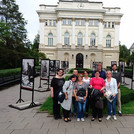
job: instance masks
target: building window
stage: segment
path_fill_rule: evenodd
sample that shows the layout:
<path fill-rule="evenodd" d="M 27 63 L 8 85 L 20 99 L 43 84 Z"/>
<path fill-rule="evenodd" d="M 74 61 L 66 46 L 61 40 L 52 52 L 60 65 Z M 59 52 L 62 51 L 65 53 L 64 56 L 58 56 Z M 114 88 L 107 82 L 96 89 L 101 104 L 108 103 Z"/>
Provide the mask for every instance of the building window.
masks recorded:
<path fill-rule="evenodd" d="M 63 19 L 62 21 L 63 25 L 66 25 L 66 19 Z"/>
<path fill-rule="evenodd" d="M 111 36 L 109 35 L 107 35 L 106 40 L 106 46 L 107 48 L 111 47 Z"/>
<path fill-rule="evenodd" d="M 49 26 L 52 26 L 52 20 L 49 20 Z"/>
<path fill-rule="evenodd" d="M 46 19 L 45 21 L 45 26 L 49 25 L 48 24 L 48 21 Z"/>
<path fill-rule="evenodd" d="M 56 20 L 53 21 L 53 26 L 56 26 Z"/>
<path fill-rule="evenodd" d="M 64 45 L 69 45 L 70 40 L 69 37 L 69 33 L 67 31 L 64 35 Z"/>
<path fill-rule="evenodd" d="M 98 26 L 98 20 L 94 20 L 94 26 Z"/>
<path fill-rule="evenodd" d="M 89 26 L 93 26 L 93 20 L 89 20 Z"/>
<path fill-rule="evenodd" d="M 85 24 L 85 20 L 81 20 L 81 25 L 84 26 Z"/>
<path fill-rule="evenodd" d="M 79 26 L 80 24 L 80 20 L 76 20 L 76 25 Z"/>
<path fill-rule="evenodd" d="M 54 34 L 50 33 L 48 35 L 48 46 L 53 46 L 53 35 Z"/>
<path fill-rule="evenodd" d="M 83 35 L 80 31 L 80 33 L 78 33 L 77 41 L 77 45 L 80 46 L 82 46 L 83 42 Z"/>
<path fill-rule="evenodd" d="M 93 32 L 90 37 L 90 46 L 95 46 L 95 34 Z"/>
<path fill-rule="evenodd" d="M 114 22 L 112 22 L 112 28 L 114 28 Z"/>
<path fill-rule="evenodd" d="M 72 19 L 68 19 L 68 25 L 71 25 L 72 23 Z"/>
<path fill-rule="evenodd" d="M 110 28 L 110 22 L 108 22 L 108 28 Z"/>
<path fill-rule="evenodd" d="M 105 21 L 104 23 L 104 28 L 108 27 L 107 26 L 107 23 Z"/>

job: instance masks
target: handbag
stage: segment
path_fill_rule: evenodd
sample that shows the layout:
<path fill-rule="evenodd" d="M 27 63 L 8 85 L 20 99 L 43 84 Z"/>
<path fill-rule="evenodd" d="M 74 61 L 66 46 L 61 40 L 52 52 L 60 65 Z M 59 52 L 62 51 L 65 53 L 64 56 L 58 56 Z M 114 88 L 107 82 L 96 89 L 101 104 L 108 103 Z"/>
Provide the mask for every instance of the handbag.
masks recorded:
<path fill-rule="evenodd" d="M 95 107 L 102 110 L 103 108 L 103 101 L 102 97 L 98 97 L 100 98 L 95 102 Z"/>
<path fill-rule="evenodd" d="M 65 93 L 63 92 L 63 88 L 62 90 L 58 90 L 57 92 L 58 96 L 57 94 L 57 100 L 61 103 L 64 101 L 65 97 Z M 71 80 L 69 84 L 69 85 L 66 90 L 68 90 L 70 86 L 71 82 Z"/>
<path fill-rule="evenodd" d="M 109 102 L 112 102 L 113 100 L 112 95 L 113 97 L 113 93 L 109 90 L 108 89 L 105 93 L 104 92 L 105 96 Z"/>
<path fill-rule="evenodd" d="M 100 93 L 100 91 L 96 89 L 92 88 L 90 90 L 90 95 L 89 95 L 91 99 L 95 99 Z"/>

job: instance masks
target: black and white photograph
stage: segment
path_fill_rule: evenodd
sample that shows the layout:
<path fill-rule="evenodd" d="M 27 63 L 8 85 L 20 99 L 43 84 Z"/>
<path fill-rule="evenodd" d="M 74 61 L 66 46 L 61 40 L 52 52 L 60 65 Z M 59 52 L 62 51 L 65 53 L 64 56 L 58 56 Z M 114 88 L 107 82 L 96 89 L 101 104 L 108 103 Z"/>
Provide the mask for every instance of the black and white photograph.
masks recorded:
<path fill-rule="evenodd" d="M 21 83 L 21 87 L 27 89 L 33 89 L 34 81 L 34 59 L 22 59 L 22 74 Z"/>
<path fill-rule="evenodd" d="M 93 62 L 93 69 L 97 69 L 97 66 L 98 62 Z"/>
<path fill-rule="evenodd" d="M 56 72 L 60 67 L 60 60 L 56 60 L 55 63 Z"/>
<path fill-rule="evenodd" d="M 122 74 L 123 72 L 124 74 L 125 62 L 119 61 L 119 70 Z"/>
<path fill-rule="evenodd" d="M 65 61 L 61 61 L 61 67 L 62 69 L 66 69 L 66 65 Z"/>
<path fill-rule="evenodd" d="M 56 75 L 55 69 L 56 71 L 55 64 L 55 60 L 50 60 L 50 75 Z"/>
<path fill-rule="evenodd" d="M 111 67 L 114 63 L 115 64 L 117 65 L 117 61 L 111 61 Z"/>
<path fill-rule="evenodd" d="M 67 61 L 65 61 L 65 66 L 67 70 L 69 67 L 69 62 Z"/>
<path fill-rule="evenodd" d="M 47 78 L 48 78 L 49 74 L 49 60 L 41 60 L 41 77 L 42 79 Z"/>

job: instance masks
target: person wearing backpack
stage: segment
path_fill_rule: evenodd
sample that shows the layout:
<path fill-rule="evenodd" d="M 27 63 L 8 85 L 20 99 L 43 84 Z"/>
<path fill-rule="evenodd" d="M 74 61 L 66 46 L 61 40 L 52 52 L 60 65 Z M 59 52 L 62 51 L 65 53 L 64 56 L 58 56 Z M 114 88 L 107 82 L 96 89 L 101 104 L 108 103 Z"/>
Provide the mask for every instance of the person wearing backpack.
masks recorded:
<path fill-rule="evenodd" d="M 88 94 L 87 87 L 87 86 L 85 82 L 83 82 L 83 76 L 82 75 L 78 75 L 78 81 L 75 86 L 75 88 L 73 92 L 77 102 L 78 102 L 78 108 L 77 121 L 84 121 L 84 114 L 86 103 L 86 99 Z"/>
<path fill-rule="evenodd" d="M 66 81 L 63 86 L 63 91 L 65 95 L 65 99 L 64 100 L 61 104 L 64 118 L 65 123 L 66 122 L 71 121 L 70 116 L 69 118 L 72 104 L 72 97 L 74 86 L 74 84 L 76 80 L 77 76 L 76 75 L 72 75 L 70 78 L 70 80 Z"/>

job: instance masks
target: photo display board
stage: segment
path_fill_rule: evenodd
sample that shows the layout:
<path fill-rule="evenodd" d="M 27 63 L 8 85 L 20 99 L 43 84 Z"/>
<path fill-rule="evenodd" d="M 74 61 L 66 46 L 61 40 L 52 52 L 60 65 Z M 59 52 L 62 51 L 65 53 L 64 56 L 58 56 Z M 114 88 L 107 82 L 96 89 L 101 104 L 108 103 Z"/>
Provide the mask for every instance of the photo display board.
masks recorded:
<path fill-rule="evenodd" d="M 134 61 L 133 63 L 133 82 L 134 80 Z"/>
<path fill-rule="evenodd" d="M 41 79 L 47 79 L 49 76 L 50 62 L 49 60 L 41 60 Z"/>
<path fill-rule="evenodd" d="M 54 60 L 50 60 L 50 75 L 56 75 L 56 66 L 55 65 L 56 61 Z"/>
<path fill-rule="evenodd" d="M 124 73 L 125 66 L 125 62 L 119 61 L 119 71 L 122 73 Z"/>
<path fill-rule="evenodd" d="M 21 88 L 26 89 L 28 89 L 33 90 L 34 88 L 34 73 L 35 63 L 35 59 L 22 59 L 21 75 Z"/>
<path fill-rule="evenodd" d="M 57 71 L 60 67 L 60 60 L 56 60 L 55 63 L 55 70 L 57 73 Z"/>

